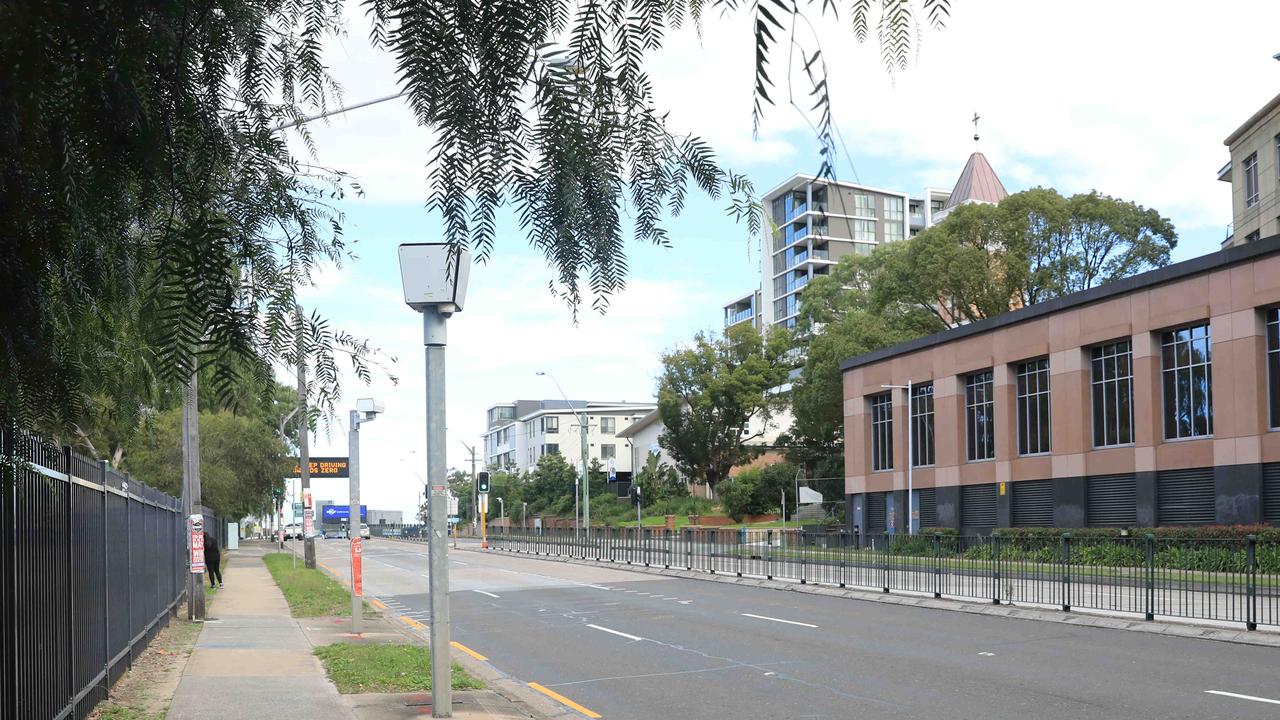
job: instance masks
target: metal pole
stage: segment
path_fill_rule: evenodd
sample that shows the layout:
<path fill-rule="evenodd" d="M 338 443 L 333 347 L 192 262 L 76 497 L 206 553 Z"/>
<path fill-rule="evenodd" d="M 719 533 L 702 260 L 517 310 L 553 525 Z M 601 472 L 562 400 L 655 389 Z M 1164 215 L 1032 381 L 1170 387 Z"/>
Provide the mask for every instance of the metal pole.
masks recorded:
<path fill-rule="evenodd" d="M 582 474 L 583 509 L 583 527 L 584 539 L 589 539 L 590 533 L 590 496 L 588 466 L 588 430 L 586 418 L 580 418 L 581 432 L 581 447 L 583 467 Z"/>
<path fill-rule="evenodd" d="M 470 453 L 471 465 L 471 479 L 472 489 L 471 524 L 474 532 L 477 523 L 478 515 L 477 511 L 478 503 L 478 492 L 476 482 L 476 457 L 474 447 L 463 444 L 467 447 Z"/>
<path fill-rule="evenodd" d="M 429 570 L 430 609 L 431 613 L 430 641 L 432 661 L 432 716 L 438 718 L 452 718 L 450 640 L 450 622 L 448 588 L 447 507 L 447 466 L 445 440 L 446 426 L 445 377 L 446 317 L 435 308 L 428 308 L 423 312 L 425 353 L 427 478 L 430 485 L 429 502 L 430 521 Z"/>
<path fill-rule="evenodd" d="M 362 608 L 361 594 L 357 583 L 358 561 L 357 556 L 360 550 L 360 473 L 359 438 L 360 412 L 352 409 L 349 415 L 349 515 L 348 521 L 350 549 L 350 565 L 352 632 L 357 635 L 361 632 L 360 627 Z"/>
<path fill-rule="evenodd" d="M 314 510 L 309 499 L 310 487 L 309 460 L 309 423 L 307 403 L 306 366 L 301 339 L 303 334 L 302 308 L 299 304 L 296 308 L 299 336 L 297 366 L 297 390 L 303 415 L 298 432 L 298 440 L 300 476 L 300 492 L 303 497 L 304 507 L 303 525 L 304 531 L 304 566 L 309 569 L 316 569 L 316 561 L 314 531 Z M 312 522 L 306 522 L 310 517 Z"/>
<path fill-rule="evenodd" d="M 197 372 L 193 370 L 184 398 L 183 407 L 183 444 L 185 500 L 185 513 L 184 528 L 188 527 L 190 516 L 201 513 L 200 457 L 197 393 L 198 389 Z M 188 620 L 201 621 L 205 618 L 205 597 L 203 576 L 188 572 Z M 190 562 L 190 552 L 188 552 L 188 562 Z"/>
<path fill-rule="evenodd" d="M 907 410 L 906 415 L 908 435 L 907 460 L 907 474 L 908 486 L 907 505 L 908 535 L 914 535 L 916 531 L 913 513 L 913 495 L 914 437 L 912 415 L 912 381 L 908 380 L 906 389 L 907 399 Z"/>

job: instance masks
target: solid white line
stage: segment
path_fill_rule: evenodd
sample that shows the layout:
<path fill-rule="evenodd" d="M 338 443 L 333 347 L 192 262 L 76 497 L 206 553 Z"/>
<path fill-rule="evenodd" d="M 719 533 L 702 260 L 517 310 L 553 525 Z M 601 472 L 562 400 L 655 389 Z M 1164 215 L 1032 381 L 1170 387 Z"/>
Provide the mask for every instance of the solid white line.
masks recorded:
<path fill-rule="evenodd" d="M 739 613 L 743 616 L 764 620 L 812 628 L 818 628 L 818 625 L 795 621 L 776 618 L 772 617 L 757 615 L 749 613 Z"/>
<path fill-rule="evenodd" d="M 1280 700 L 1272 699 L 1235 693 L 1223 691 L 1211 690 L 1207 690 L 1206 693 L 1265 703 L 1280 705 Z"/>
<path fill-rule="evenodd" d="M 494 598 L 500 598 L 500 596 L 493 593 L 477 589 L 472 591 L 478 593 Z"/>
<path fill-rule="evenodd" d="M 608 633 L 626 638 L 635 641 L 643 640 L 643 638 L 608 628 L 592 624 L 587 624 L 588 627 Z"/>

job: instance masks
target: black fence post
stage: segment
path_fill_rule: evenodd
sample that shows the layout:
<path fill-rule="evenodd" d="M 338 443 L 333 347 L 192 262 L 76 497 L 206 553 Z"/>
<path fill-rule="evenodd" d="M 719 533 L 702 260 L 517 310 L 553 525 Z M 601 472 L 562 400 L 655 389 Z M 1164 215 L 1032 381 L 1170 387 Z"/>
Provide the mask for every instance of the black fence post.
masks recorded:
<path fill-rule="evenodd" d="M 802 585 L 807 583 L 807 561 L 806 538 L 804 529 L 800 528 L 798 532 L 799 540 L 799 544 L 800 562 L 801 566 L 800 571 L 800 582 Z"/>
<path fill-rule="evenodd" d="M 692 547 L 691 536 L 692 530 L 689 528 L 685 528 L 684 533 L 684 539 L 686 558 L 686 569 L 691 571 L 693 569 L 692 560 Z"/>
<path fill-rule="evenodd" d="M 838 545 L 839 559 L 839 577 L 838 584 L 840 588 L 845 588 L 847 581 L 847 556 L 849 541 L 849 536 L 846 531 L 842 529 L 839 533 L 839 541 Z"/>
<path fill-rule="evenodd" d="M 715 551 L 716 536 L 719 530 L 714 528 L 706 530 L 709 537 L 708 547 L 709 549 L 709 568 L 711 574 L 716 574 L 716 564 L 715 560 L 716 556 Z"/>
<path fill-rule="evenodd" d="M 1070 565 L 1070 544 L 1071 536 L 1069 532 L 1062 535 L 1061 545 L 1062 579 L 1063 585 L 1062 608 L 1064 612 L 1070 612 L 1071 604 L 1070 592 L 1071 588 Z"/>
<path fill-rule="evenodd" d="M 103 641 L 103 676 L 102 687 L 105 696 L 110 687 L 110 669 L 111 651 L 109 639 L 110 613 L 110 592 L 112 581 L 110 571 L 108 550 L 109 544 L 108 499 L 108 461 L 100 461 L 101 504 L 102 530 L 102 543 L 103 585 L 102 629 Z M 170 601 L 176 589 L 176 582 L 170 582 Z M 175 573 L 175 563 L 169 562 L 169 573 Z M 177 610 L 175 604 L 173 612 Z"/>
<path fill-rule="evenodd" d="M 941 534 L 935 533 L 933 538 L 934 560 L 934 598 L 941 598 L 941 564 L 942 560 L 941 551 Z"/>
<path fill-rule="evenodd" d="M 1147 533 L 1144 538 L 1145 572 L 1145 619 L 1149 621 L 1154 620 L 1154 568 L 1155 538 L 1153 534 Z"/>
<path fill-rule="evenodd" d="M 1001 605 L 1000 588 L 1001 576 L 1000 569 L 1001 557 L 1000 548 L 1001 550 L 1000 535 L 997 533 L 993 533 L 991 538 L 993 559 L 993 570 L 992 599 L 993 605 Z"/>
<path fill-rule="evenodd" d="M 66 596 L 67 646 L 66 665 L 68 680 L 67 686 L 70 694 L 66 701 L 72 704 L 72 713 L 75 714 L 73 699 L 77 691 L 75 672 L 76 662 L 76 593 L 74 511 L 75 484 L 72 480 L 73 471 L 71 446 L 63 445 L 61 449 L 61 456 L 66 477 L 65 483 L 66 503 L 66 535 L 65 539 L 67 559 L 66 564 L 67 577 L 65 582 Z"/>
<path fill-rule="evenodd" d="M 766 579 L 773 580 L 772 563 L 772 528 L 767 531 L 767 540 L 765 549 L 766 565 Z"/>
<path fill-rule="evenodd" d="M 1256 551 L 1257 535 L 1248 535 L 1246 539 L 1247 585 L 1247 596 L 1246 627 L 1247 631 L 1257 631 L 1257 601 L 1256 584 L 1257 562 Z"/>
<path fill-rule="evenodd" d="M 882 575 L 883 579 L 882 586 L 883 593 L 890 593 L 889 546 L 892 535 L 885 533 L 881 535 L 883 542 L 883 552 L 882 561 L 883 571 Z"/>
<path fill-rule="evenodd" d="M 736 564 L 736 577 L 742 577 L 743 553 L 747 547 L 746 539 L 748 530 L 744 526 L 736 533 L 738 537 L 735 550 Z"/>
<path fill-rule="evenodd" d="M 0 621 L 6 631 L 1 637 L 4 644 L 0 648 L 0 714 L 7 718 L 17 718 L 17 628 L 16 613 L 17 591 L 16 491 L 19 474 L 17 453 L 15 449 L 16 422 L 7 422 L 0 429 L 0 525 L 3 530 L 3 540 L 0 544 L 0 552 L 5 553 L 5 558 L 0 563 L 0 570 L 4 571 L 0 581 Z"/>

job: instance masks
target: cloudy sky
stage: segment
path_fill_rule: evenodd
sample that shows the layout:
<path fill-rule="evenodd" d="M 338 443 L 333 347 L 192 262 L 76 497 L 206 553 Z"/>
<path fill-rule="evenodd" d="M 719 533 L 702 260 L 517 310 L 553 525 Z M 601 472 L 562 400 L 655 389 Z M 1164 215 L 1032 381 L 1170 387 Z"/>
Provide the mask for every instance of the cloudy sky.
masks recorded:
<path fill-rule="evenodd" d="M 1176 261 L 1216 250 L 1231 219 L 1229 188 L 1215 173 L 1229 159 L 1221 141 L 1279 89 L 1280 3 L 1263 0 L 1160 4 L 1105 1 L 953 0 L 952 19 L 944 32 L 926 31 L 910 71 L 891 77 L 883 70 L 875 44 L 856 45 L 846 19 L 814 23 L 830 69 L 835 117 L 843 143 L 836 167 L 839 178 L 916 193 L 926 186 L 950 188 L 973 147 L 971 116 L 981 113 L 982 149 L 1011 193 L 1041 184 L 1069 193 L 1094 189 L 1161 210 L 1180 232 Z M 554 385 L 534 372 L 550 371 L 572 398 L 638 401 L 652 398 L 661 351 L 722 323 L 721 304 L 758 285 L 758 242 L 724 214 L 722 204 L 697 198 L 683 215 L 668 222 L 673 248 L 631 247 L 629 285 L 604 316 L 584 314 L 576 326 L 563 304 L 548 294 L 549 269 L 507 217 L 491 262 L 473 269 L 465 311 L 449 322 L 449 464 L 462 468 L 468 459 L 464 443 L 478 447 L 486 407 L 496 402 L 558 396 Z M 362 431 L 363 495 L 370 508 L 413 510 L 423 474 L 424 397 L 420 319 L 402 301 L 395 249 L 400 242 L 439 240 L 440 224 L 423 210 L 429 132 L 419 128 L 403 103 L 396 100 L 312 125 L 321 162 L 357 176 L 367 195 L 345 202 L 346 229 L 357 257 L 322 274 L 303 299 L 342 328 L 363 336 L 395 358 L 396 385 L 380 375 L 369 388 L 349 378 L 345 397 L 373 396 L 386 401 L 387 413 Z M 701 39 L 689 31 L 675 33 L 648 64 L 660 106 L 669 110 L 672 129 L 699 134 L 713 144 L 727 165 L 748 173 L 762 192 L 796 173 L 818 168 L 817 148 L 805 119 L 783 102 L 770 112 L 757 138 L 751 133 L 752 41 L 749 17 L 711 18 Z M 328 47 L 328 62 L 351 104 L 397 92 L 393 60 L 368 46 L 364 16 L 357 4 L 350 11 L 348 36 Z M 313 440 L 314 454 L 346 455 L 345 418 Z M 346 481 L 315 481 L 316 499 L 346 501 Z"/>

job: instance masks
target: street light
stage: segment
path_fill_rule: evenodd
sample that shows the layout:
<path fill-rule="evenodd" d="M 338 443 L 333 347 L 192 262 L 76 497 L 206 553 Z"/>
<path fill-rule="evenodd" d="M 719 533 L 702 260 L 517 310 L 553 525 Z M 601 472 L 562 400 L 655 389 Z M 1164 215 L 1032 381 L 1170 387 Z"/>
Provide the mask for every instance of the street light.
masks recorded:
<path fill-rule="evenodd" d="M 505 505 L 503 497 L 496 497 L 496 498 L 500 504 L 500 524 L 504 529 L 505 534 L 505 527 L 504 523 L 505 517 Z"/>
<path fill-rule="evenodd" d="M 442 718 L 452 717 L 450 643 L 448 584 L 447 466 L 446 453 L 445 356 L 447 319 L 454 313 L 462 310 L 470 268 L 470 253 L 464 248 L 446 243 L 400 244 L 399 257 L 405 303 L 423 315 L 426 388 L 426 440 L 429 517 L 430 521 L 429 547 L 430 642 L 432 659 L 433 717 Z"/>
<path fill-rule="evenodd" d="M 581 491 L 578 486 L 579 481 L 575 478 L 575 537 L 579 536 L 578 519 L 579 514 L 578 507 L 579 494 L 582 499 L 582 525 L 584 534 L 589 540 L 590 516 L 590 503 L 588 469 L 588 429 L 586 420 L 575 408 L 553 375 L 543 371 L 537 371 L 535 375 L 549 377 L 562 396 L 570 410 L 578 420 L 581 439 L 581 460 L 582 464 L 581 481 Z"/>
<path fill-rule="evenodd" d="M 908 494 L 906 511 L 908 522 L 908 535 L 914 535 L 916 531 L 915 522 L 912 511 L 913 495 L 913 450 L 914 442 L 913 425 L 911 421 L 911 408 L 913 383 L 909 380 L 905 385 L 882 384 L 881 387 L 887 389 L 904 389 L 906 394 L 907 450 L 906 454 Z"/>
<path fill-rule="evenodd" d="M 521 527 L 522 531 L 527 530 L 527 502 L 522 502 L 522 523 Z"/>
<path fill-rule="evenodd" d="M 357 399 L 355 410 L 350 411 L 349 420 L 349 502 L 348 533 L 350 544 L 351 558 L 352 632 L 359 635 L 362 612 L 361 565 L 362 541 L 360 505 L 360 486 L 359 429 L 362 424 L 376 419 L 377 415 L 384 411 L 384 403 L 370 398 Z"/>

